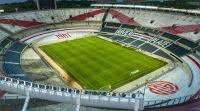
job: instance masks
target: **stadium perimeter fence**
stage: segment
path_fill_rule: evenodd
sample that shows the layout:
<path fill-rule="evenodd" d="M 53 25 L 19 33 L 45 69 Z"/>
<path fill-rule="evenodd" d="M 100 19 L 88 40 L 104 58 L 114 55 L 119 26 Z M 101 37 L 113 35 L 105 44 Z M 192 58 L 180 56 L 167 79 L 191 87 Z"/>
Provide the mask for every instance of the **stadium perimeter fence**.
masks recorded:
<path fill-rule="evenodd" d="M 154 108 L 160 108 L 172 106 L 181 104 L 185 103 L 189 103 L 195 101 L 199 101 L 200 99 L 200 95 L 189 95 L 187 96 L 170 99 L 162 100 L 148 101 L 144 101 L 144 105 L 145 109 Z M 76 107 L 72 104 L 66 104 L 58 102 L 51 101 L 40 99 L 31 98 L 29 103 L 28 110 L 33 111 L 30 109 L 33 109 L 40 110 L 40 106 L 41 108 L 41 110 L 51 110 L 53 111 L 57 109 L 59 107 L 61 111 L 62 109 L 61 108 L 71 110 L 69 109 L 74 110 L 74 107 Z M 21 111 L 22 108 L 24 104 L 25 98 L 26 97 L 20 96 L 3 96 L 0 100 L 0 110 L 5 111 L 11 110 L 16 111 Z M 93 110 L 97 111 L 99 109 L 95 109 L 94 107 L 89 110 L 93 111 Z M 63 104 L 65 105 L 61 105 L 66 107 L 62 107 L 58 104 Z M 87 108 L 83 106 L 82 109 L 83 109 Z M 52 107 L 50 107 L 50 105 L 55 105 Z M 193 97 L 196 96 L 195 98 Z M 89 108 L 91 107 L 86 107 Z"/>

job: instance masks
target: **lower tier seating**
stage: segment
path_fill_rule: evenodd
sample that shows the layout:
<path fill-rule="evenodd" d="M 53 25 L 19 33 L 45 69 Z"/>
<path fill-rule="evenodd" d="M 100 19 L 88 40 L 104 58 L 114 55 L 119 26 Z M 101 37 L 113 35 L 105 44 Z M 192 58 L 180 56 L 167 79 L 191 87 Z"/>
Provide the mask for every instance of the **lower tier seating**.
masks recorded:
<path fill-rule="evenodd" d="M 155 54 L 168 59 L 173 60 L 175 60 L 167 54 L 161 50 L 158 50 L 158 51 L 153 54 Z"/>
<path fill-rule="evenodd" d="M 157 49 L 159 49 L 154 46 L 148 43 L 145 44 L 140 47 L 141 49 L 151 53 L 157 50 Z"/>
<path fill-rule="evenodd" d="M 128 37 L 119 36 L 115 36 L 111 38 L 116 41 L 121 41 L 127 38 Z"/>
<path fill-rule="evenodd" d="M 25 80 L 29 80 L 24 73 L 21 67 L 20 62 L 20 58 L 21 52 L 26 46 L 26 45 L 19 42 L 14 42 L 16 43 L 13 43 L 11 47 L 6 51 L 4 58 L 4 64 L 3 66 L 5 67 L 3 67 L 5 71 L 7 74 L 7 76 L 13 77 L 19 79 Z"/>
<path fill-rule="evenodd" d="M 189 54 L 189 51 L 177 45 L 173 44 L 169 46 L 170 47 L 165 48 L 178 56 L 182 56 L 187 54 L 188 52 Z"/>

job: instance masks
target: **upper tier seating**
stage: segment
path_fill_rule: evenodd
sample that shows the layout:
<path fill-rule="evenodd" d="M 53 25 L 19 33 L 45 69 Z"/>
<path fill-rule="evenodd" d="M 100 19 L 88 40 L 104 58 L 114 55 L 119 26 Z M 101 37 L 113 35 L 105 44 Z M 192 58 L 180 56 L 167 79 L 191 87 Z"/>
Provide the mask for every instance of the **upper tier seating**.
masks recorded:
<path fill-rule="evenodd" d="M 187 39 L 195 42 L 200 40 L 200 31 L 196 31 L 192 32 L 184 33 L 178 34 L 178 35 Z"/>
<path fill-rule="evenodd" d="M 82 20 L 97 21 L 101 21 L 103 17 L 105 10 L 106 9 L 89 9 L 85 8 L 87 9 L 67 9 L 51 10 L 47 10 L 37 11 L 18 13 L 13 13 L 0 16 L 0 26 L 1 26 L 14 33 L 30 27 L 46 24 L 51 23 L 55 23 L 64 21 L 75 20 Z M 80 19 L 75 19 L 78 18 Z"/>
<path fill-rule="evenodd" d="M 185 38 L 195 42 L 196 41 L 200 40 L 199 36 L 200 34 L 195 32 L 200 31 L 200 18 L 196 16 L 194 16 L 178 13 L 166 12 L 145 10 L 133 9 L 111 9 L 121 13 L 117 16 L 119 16 L 127 18 L 127 15 L 130 20 L 134 20 L 136 22 L 140 25 L 146 27 L 154 28 L 156 29 L 160 29 L 167 32 L 173 32 L 173 34 L 177 34 Z M 124 23 L 112 15 L 112 12 L 110 12 L 107 17 L 106 22 L 117 22 Z M 177 31 L 179 32 L 181 33 L 177 33 Z M 172 30 L 167 30 L 170 29 Z"/>
<path fill-rule="evenodd" d="M 112 9 L 119 12 L 133 19 L 141 25 L 146 27 L 150 27 L 155 28 L 160 27 L 171 26 L 175 24 L 180 24 L 185 25 L 196 24 L 200 23 L 200 19 L 197 17 L 183 14 L 179 13 L 162 12 L 160 11 L 142 10 L 136 9 Z M 113 22 L 117 22 L 114 19 L 110 18 L 109 17 L 106 21 Z"/>
<path fill-rule="evenodd" d="M 110 10 L 106 19 L 107 22 L 116 22 L 124 24 L 135 25 L 141 25 L 141 26 L 153 28 L 165 31 L 170 33 L 179 35 L 180 36 L 195 42 L 199 40 L 200 33 L 198 33 L 200 30 L 200 21 L 199 17 L 178 13 L 167 12 L 155 11 L 146 10 L 132 9 L 110 9 Z M 3 15 L 0 16 L 0 26 L 1 26 L 12 32 L 17 32 L 24 29 L 35 26 L 40 25 L 51 23 L 55 23 L 64 21 L 68 21 L 73 20 L 73 21 L 80 20 L 101 21 L 102 21 L 104 14 L 106 11 L 106 9 L 91 9 L 88 8 L 84 9 L 65 9 L 49 10 L 35 11 L 19 13 L 14 13 Z M 110 26 L 117 27 L 116 24 L 110 24 Z M 125 25 L 121 27 L 126 27 Z"/>
<path fill-rule="evenodd" d="M 11 24 L 1 24 L 0 22 L 0 26 L 8 30 L 13 33 L 20 31 L 26 28 L 24 27 Z"/>
<path fill-rule="evenodd" d="M 6 32 L 2 30 L 0 30 L 0 41 L 2 41 L 10 35 Z"/>

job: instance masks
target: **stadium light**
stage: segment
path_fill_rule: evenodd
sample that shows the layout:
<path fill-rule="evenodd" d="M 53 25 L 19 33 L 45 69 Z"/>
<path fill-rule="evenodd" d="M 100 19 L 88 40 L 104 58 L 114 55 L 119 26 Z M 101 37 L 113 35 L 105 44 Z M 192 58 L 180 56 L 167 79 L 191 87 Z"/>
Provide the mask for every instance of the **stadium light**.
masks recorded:
<path fill-rule="evenodd" d="M 146 79 L 145 82 L 144 93 L 145 96 L 146 86 L 148 83 L 148 79 Z"/>
<path fill-rule="evenodd" d="M 36 4 L 38 10 L 40 10 L 39 0 L 35 0 Z"/>
<path fill-rule="evenodd" d="M 1 9 L 0 12 L 0 14 L 5 12 L 4 11 L 4 10 Z"/>

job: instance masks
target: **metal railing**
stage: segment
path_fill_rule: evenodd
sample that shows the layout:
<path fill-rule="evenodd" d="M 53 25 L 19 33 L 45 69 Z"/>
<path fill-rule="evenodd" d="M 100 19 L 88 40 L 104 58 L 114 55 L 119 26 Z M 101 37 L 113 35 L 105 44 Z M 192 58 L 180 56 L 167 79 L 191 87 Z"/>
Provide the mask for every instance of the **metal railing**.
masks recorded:
<path fill-rule="evenodd" d="M 9 92 L 18 94 L 25 95 L 28 93 L 31 98 L 37 98 L 52 101 L 68 103 L 76 104 L 76 100 L 80 98 L 81 104 L 81 105 L 86 106 L 102 107 L 107 108 L 126 109 L 134 109 L 136 104 L 140 105 L 139 106 L 139 109 L 143 109 L 143 98 L 142 94 L 121 93 L 119 92 L 101 91 L 80 89 L 66 88 L 52 86 L 39 84 L 37 83 L 27 81 L 19 80 L 8 77 L 0 76 L 0 89 Z"/>
<path fill-rule="evenodd" d="M 144 104 L 145 108 L 158 108 L 171 106 L 180 104 L 190 102 L 196 100 L 200 100 L 200 95 L 196 95 L 195 99 L 194 97 L 193 99 L 194 95 L 187 95 L 189 96 L 185 96 L 171 99 L 161 100 L 148 101 L 144 101 Z"/>

